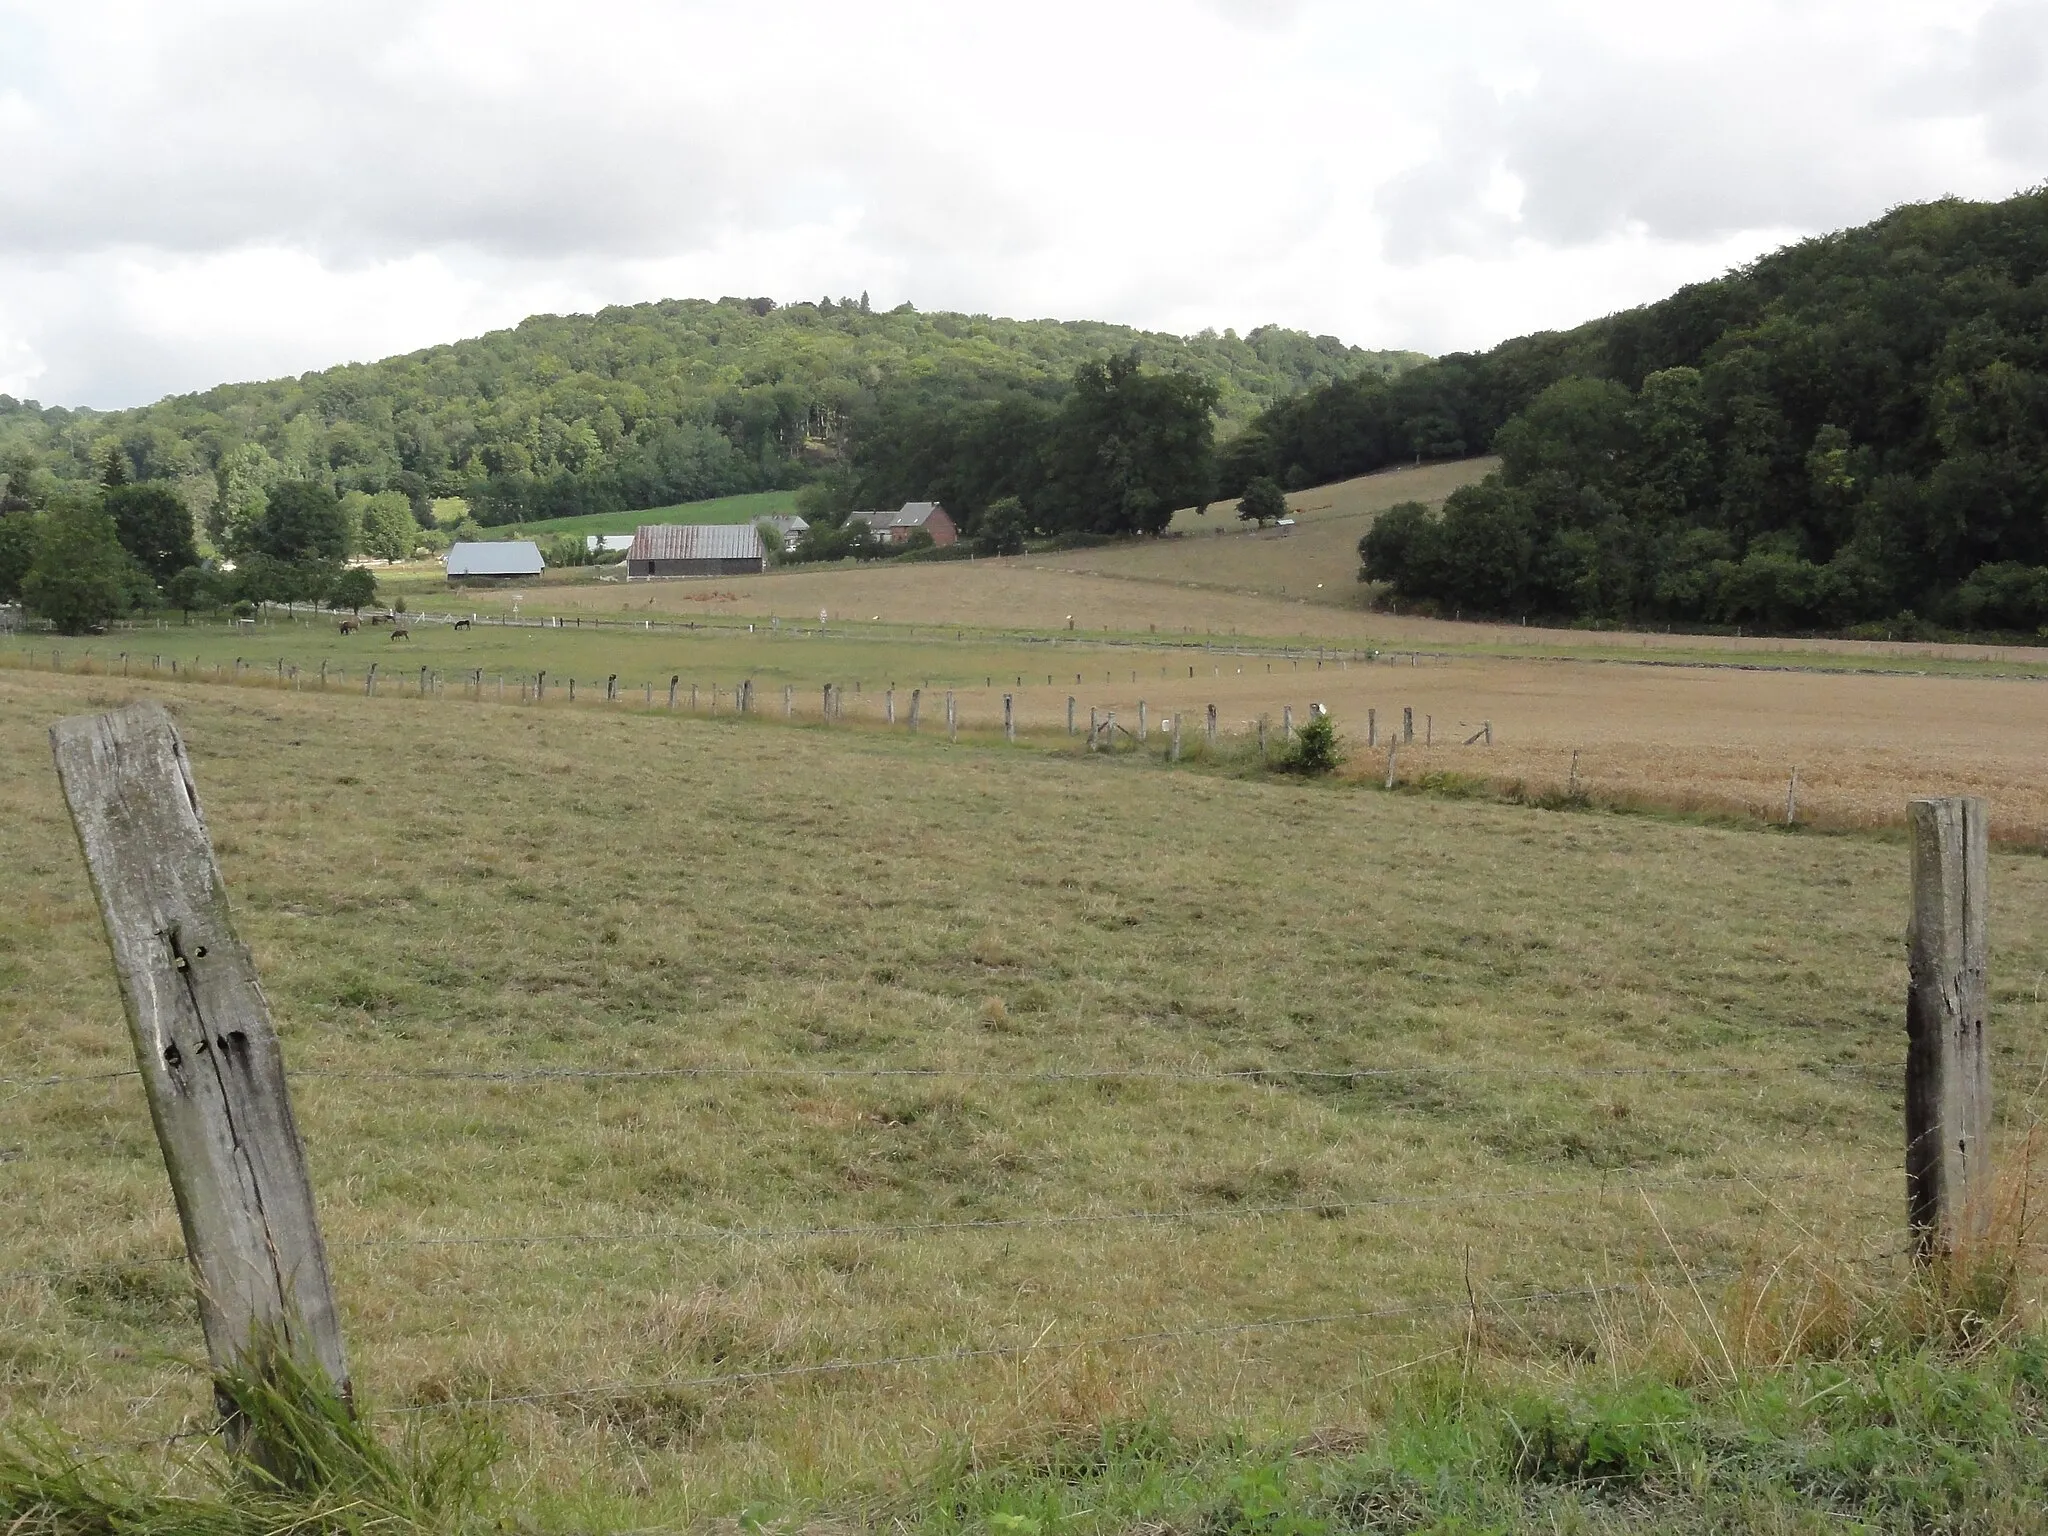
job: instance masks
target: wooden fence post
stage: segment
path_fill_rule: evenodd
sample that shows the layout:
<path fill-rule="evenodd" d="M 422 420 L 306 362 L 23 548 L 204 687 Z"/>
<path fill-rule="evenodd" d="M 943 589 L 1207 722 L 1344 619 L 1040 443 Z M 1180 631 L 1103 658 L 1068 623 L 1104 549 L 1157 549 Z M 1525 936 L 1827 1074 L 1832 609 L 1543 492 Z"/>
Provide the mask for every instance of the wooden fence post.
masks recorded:
<path fill-rule="evenodd" d="M 1402 742 L 1411 744 L 1413 740 L 1413 712 L 1412 707 L 1404 707 L 1403 711 Z"/>
<path fill-rule="evenodd" d="M 366 696 L 374 696 L 375 692 L 376 677 L 378 664 L 372 661 L 366 675 Z"/>
<path fill-rule="evenodd" d="M 1291 705 L 1285 705 L 1282 711 L 1282 735 L 1284 744 L 1290 744 L 1294 741 L 1295 733 Z M 1369 723 L 1369 746 L 1371 728 Z"/>
<path fill-rule="evenodd" d="M 1075 696 L 1070 695 L 1067 700 L 1066 713 L 1067 733 L 1070 736 L 1076 733 L 1076 700 Z"/>
<path fill-rule="evenodd" d="M 667 694 L 667 708 L 672 712 L 676 707 L 680 681 L 679 674 L 672 675 Z"/>
<path fill-rule="evenodd" d="M 894 690 L 892 685 L 885 690 L 885 725 L 893 726 L 895 722 L 895 709 Z"/>
<path fill-rule="evenodd" d="M 794 686 L 785 684 L 784 691 L 785 720 L 793 719 L 794 711 Z"/>
<path fill-rule="evenodd" d="M 921 705 L 921 689 L 912 689 L 910 696 L 908 715 L 908 729 L 911 734 L 916 734 L 919 728 Z"/>
<path fill-rule="evenodd" d="M 949 690 L 945 697 L 945 715 L 949 742 L 957 741 L 958 726 L 955 694 Z"/>
<path fill-rule="evenodd" d="M 1785 826 L 1790 827 L 1796 824 L 1797 816 L 1798 781 L 1798 768 L 1794 766 L 1789 777 L 1785 816 Z"/>
<path fill-rule="evenodd" d="M 1098 750 L 1099 732 L 1099 712 L 1097 708 L 1091 707 L 1088 733 L 1087 750 L 1092 753 Z"/>
<path fill-rule="evenodd" d="M 821 723 L 829 723 L 831 716 L 832 692 L 832 684 L 826 682 L 822 685 L 821 700 Z"/>
<path fill-rule="evenodd" d="M 1181 760 L 1182 746 L 1182 717 L 1178 711 L 1171 715 L 1170 761 L 1177 763 Z"/>
<path fill-rule="evenodd" d="M 1267 752 L 1268 717 L 1263 713 L 1258 716 L 1256 724 L 1258 752 L 1262 763 L 1267 759 Z"/>
<path fill-rule="evenodd" d="M 138 1064 L 175 1197 L 197 1290 L 203 1332 L 214 1371 L 262 1374 L 271 1351 L 284 1351 L 347 1399 L 351 1385 L 327 1261 L 272 1019 L 251 960 L 230 925 L 224 886 L 200 810 L 184 746 L 168 713 L 151 701 L 112 712 L 60 721 L 50 730 L 56 765 L 104 921 Z"/>
<path fill-rule="evenodd" d="M 1987 814 L 1981 798 L 1911 800 L 1908 806 L 1911 841 L 1912 909 L 1908 932 L 1907 1067 L 1905 1092 L 1907 1206 L 1917 1254 L 1924 1260 L 1949 1254 L 1986 1230 L 1992 1196 L 1990 1054 L 1984 1033 L 1987 998 Z"/>
<path fill-rule="evenodd" d="M 536 703 L 543 702 L 546 676 L 546 671 L 543 669 L 536 672 L 534 687 L 534 699 Z"/>
<path fill-rule="evenodd" d="M 1003 701 L 1004 735 L 1006 742 L 1015 742 L 1016 734 L 1013 694 L 1005 693 Z"/>
<path fill-rule="evenodd" d="M 1206 746 L 1212 749 L 1216 746 L 1218 731 L 1218 715 L 1217 706 L 1212 703 L 1207 706 L 1206 719 Z"/>
<path fill-rule="evenodd" d="M 1385 781 L 1385 789 L 1390 791 L 1395 786 L 1397 767 L 1398 742 L 1390 742 L 1389 748 Z"/>

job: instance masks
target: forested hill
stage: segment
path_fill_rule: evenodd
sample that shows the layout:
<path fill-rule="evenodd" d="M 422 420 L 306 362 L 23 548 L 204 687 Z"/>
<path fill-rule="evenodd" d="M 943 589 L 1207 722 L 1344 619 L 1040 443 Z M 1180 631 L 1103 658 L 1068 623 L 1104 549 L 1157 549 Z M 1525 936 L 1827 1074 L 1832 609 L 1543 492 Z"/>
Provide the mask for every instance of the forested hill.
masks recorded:
<path fill-rule="evenodd" d="M 41 408 L 0 395 L 0 496 L 40 503 L 53 481 L 101 479 L 109 447 L 119 445 L 131 479 L 175 481 L 196 514 L 219 502 L 249 505 L 270 484 L 326 480 L 335 490 L 467 496 L 485 520 L 643 507 L 794 484 L 849 457 L 864 425 L 891 403 L 927 407 L 985 396 L 1060 400 L 1080 364 L 1133 353 L 1150 369 L 1192 374 L 1215 389 L 1218 414 L 1228 423 L 1309 386 L 1363 374 L 1392 374 L 1423 360 L 1417 354 L 1368 351 L 1278 328 L 1186 338 L 1091 322 L 1021 321 L 901 309 L 874 314 L 862 300 L 778 305 L 766 300 L 673 301 L 607 309 L 595 315 L 534 317 L 511 329 L 390 359 L 262 383 L 230 385 L 115 414 Z"/>
<path fill-rule="evenodd" d="M 1483 356 L 1445 358 L 1395 379 L 1335 383 L 1273 407 L 1224 451 L 1226 491 L 1257 473 L 1320 481 L 1413 456 L 1494 450 L 1504 460 L 1500 474 L 1451 498 L 1440 517 L 1412 508 L 1383 517 L 1362 547 L 1365 578 L 1388 582 L 1396 598 L 1479 614 L 1751 625 L 1776 629 L 1941 626 L 2033 634 L 2048 625 L 2048 191 L 1990 204 L 1952 200 L 1901 208 L 1870 225 L 1799 244 L 1663 301 L 1562 333 L 1517 339 Z"/>

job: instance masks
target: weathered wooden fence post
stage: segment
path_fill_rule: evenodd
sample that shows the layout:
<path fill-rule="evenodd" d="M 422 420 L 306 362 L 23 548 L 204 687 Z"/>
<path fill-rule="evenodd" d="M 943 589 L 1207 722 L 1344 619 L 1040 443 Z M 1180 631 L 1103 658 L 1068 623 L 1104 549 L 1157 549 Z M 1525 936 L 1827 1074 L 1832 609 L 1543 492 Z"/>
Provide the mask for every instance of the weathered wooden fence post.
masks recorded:
<path fill-rule="evenodd" d="M 1291 706 L 1287 705 L 1283 707 L 1282 718 L 1282 736 L 1284 745 L 1291 745 L 1295 737 L 1295 731 Z"/>
<path fill-rule="evenodd" d="M 667 694 L 667 708 L 673 712 L 677 706 L 677 699 L 680 681 L 679 674 L 672 675 Z"/>
<path fill-rule="evenodd" d="M 1384 788 L 1390 791 L 1395 787 L 1397 767 L 1398 742 L 1390 742 L 1388 754 L 1386 775 Z"/>
<path fill-rule="evenodd" d="M 1789 827 L 1795 825 L 1797 820 L 1798 778 L 1798 769 L 1794 765 L 1790 775 L 1786 802 L 1785 825 Z"/>
<path fill-rule="evenodd" d="M 911 690 L 908 714 L 908 731 L 912 734 L 917 733 L 919 728 L 921 707 L 921 689 Z"/>
<path fill-rule="evenodd" d="M 833 685 L 825 682 L 822 686 L 821 699 L 821 723 L 829 723 L 832 712 L 831 708 Z"/>
<path fill-rule="evenodd" d="M 783 688 L 785 720 L 793 719 L 794 713 L 794 686 L 786 684 Z"/>
<path fill-rule="evenodd" d="M 1412 743 L 1414 735 L 1413 730 L 1413 712 L 1412 707 L 1403 707 L 1403 720 L 1401 742 L 1406 743 Z"/>
<path fill-rule="evenodd" d="M 1182 746 L 1182 718 L 1179 712 L 1174 712 L 1171 717 L 1170 750 L 1170 761 L 1177 763 L 1181 760 Z"/>
<path fill-rule="evenodd" d="M 1257 719 L 1256 725 L 1258 753 L 1262 764 L 1267 758 L 1268 717 L 1262 713 Z"/>
<path fill-rule="evenodd" d="M 1097 708 L 1091 707 L 1088 733 L 1087 750 L 1092 753 L 1098 750 L 1099 732 L 1099 712 Z"/>
<path fill-rule="evenodd" d="M 616 702 L 618 698 L 618 681 L 617 674 L 610 674 L 607 679 L 606 688 L 606 703 Z"/>
<path fill-rule="evenodd" d="M 1013 694 L 1005 693 L 1003 697 L 1003 729 L 1006 742 L 1014 742 L 1016 738 L 1016 731 Z"/>
<path fill-rule="evenodd" d="M 1987 999 L 1987 813 L 1982 799 L 1962 797 L 1908 802 L 1911 841 L 1912 909 L 1908 932 L 1907 1067 L 1905 1095 L 1907 1208 L 1917 1253 L 1923 1260 L 1948 1255 L 1986 1231 L 1992 1197 L 1990 1051 L 1984 1034 Z"/>
<path fill-rule="evenodd" d="M 1066 711 L 1066 727 L 1068 736 L 1075 734 L 1076 728 L 1076 696 L 1070 695 L 1067 700 Z"/>
<path fill-rule="evenodd" d="M 419 697 L 425 697 L 428 691 L 428 670 L 427 666 L 421 666 L 419 676 L 418 693 Z"/>
<path fill-rule="evenodd" d="M 949 742 L 957 742 L 958 722 L 955 695 L 950 689 L 945 696 L 945 715 Z"/>
<path fill-rule="evenodd" d="M 176 1200 L 196 1287 L 204 1336 L 213 1370 L 261 1375 L 279 1350 L 348 1398 L 350 1382 L 324 1245 L 271 1016 L 248 953 L 231 928 L 223 883 L 201 814 L 183 743 L 163 707 L 147 701 L 112 712 L 60 721 L 50 730 L 56 765 L 104 921 L 141 1076 Z"/>
<path fill-rule="evenodd" d="M 1148 736 L 1148 722 L 1147 701 L 1140 699 L 1137 706 L 1137 720 L 1136 741 L 1141 746 L 1146 743 Z"/>
<path fill-rule="evenodd" d="M 1213 750 L 1217 744 L 1218 734 L 1218 710 L 1216 705 L 1212 703 L 1207 706 L 1206 719 L 1206 746 Z"/>
<path fill-rule="evenodd" d="M 366 675 L 366 696 L 374 696 L 375 692 L 376 677 L 378 664 L 372 661 Z"/>
<path fill-rule="evenodd" d="M 534 699 L 536 703 L 543 702 L 546 677 L 547 673 L 543 669 L 536 672 L 534 687 Z"/>
<path fill-rule="evenodd" d="M 895 702 L 893 685 L 885 689 L 885 725 L 893 726 L 895 722 Z"/>

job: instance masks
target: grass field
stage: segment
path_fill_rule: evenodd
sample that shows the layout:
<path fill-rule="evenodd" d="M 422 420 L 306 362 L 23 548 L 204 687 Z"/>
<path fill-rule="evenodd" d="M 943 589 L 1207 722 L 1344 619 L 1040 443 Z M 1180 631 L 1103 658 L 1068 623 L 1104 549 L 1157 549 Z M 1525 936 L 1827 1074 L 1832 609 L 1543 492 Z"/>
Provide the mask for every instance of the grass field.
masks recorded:
<path fill-rule="evenodd" d="M 645 524 L 710 524 L 750 522 L 761 517 L 794 512 L 796 494 L 792 491 L 770 491 L 724 497 L 658 508 L 566 517 L 488 528 L 482 533 L 485 539 L 517 538 L 528 539 L 632 533 Z"/>
<path fill-rule="evenodd" d="M 1277 737 L 1284 709 L 1305 720 L 1311 701 L 1331 709 L 1351 752 L 1348 774 L 1379 780 L 1403 709 L 1413 710 L 1416 735 L 1395 764 L 1402 783 L 1444 782 L 1541 799 L 1578 789 L 1610 804 L 1781 821 L 1795 769 L 1799 820 L 1823 829 L 1900 826 L 1906 800 L 1925 793 L 1980 793 L 1992 802 L 1994 836 L 2007 844 L 2048 847 L 2048 726 L 2038 673 L 2010 660 L 1831 656 L 1857 672 L 1765 667 L 1739 652 L 1710 665 L 1649 665 L 1617 648 L 1603 661 L 1385 652 L 1368 664 L 1363 649 L 1286 655 L 1270 640 L 1217 650 L 1151 633 L 1116 645 L 1101 637 L 836 619 L 821 637 L 814 614 L 783 624 L 704 615 L 697 628 L 638 629 L 623 616 L 579 627 L 413 624 L 411 641 L 394 645 L 376 628 L 344 638 L 331 622 L 276 622 L 251 629 L 171 626 L 98 639 L 0 649 L 0 665 L 89 667 L 168 679 L 172 660 L 206 678 L 276 678 L 283 662 L 310 688 L 325 664 L 334 686 L 358 689 L 374 661 L 388 689 L 416 688 L 424 666 L 457 708 L 475 672 L 492 700 L 546 671 L 558 700 L 574 678 L 587 706 L 616 675 L 628 703 L 665 702 L 671 677 L 707 711 L 750 678 L 763 712 L 779 717 L 786 685 L 798 718 L 815 718 L 825 682 L 842 686 L 848 720 L 879 724 L 890 687 L 906 724 L 910 689 L 925 690 L 923 722 L 934 730 L 949 690 L 969 731 L 997 728 L 1007 692 L 1022 730 L 1063 744 L 1068 697 L 1083 723 L 1091 710 L 1113 710 L 1132 729 L 1142 700 L 1151 725 L 1178 711 L 1192 733 L 1214 703 L 1223 733 L 1242 741 L 1263 714 Z M 540 589 L 528 614 L 557 605 Z M 1464 744 L 1490 723 L 1492 741 Z M 722 584 L 689 584 L 715 596 Z"/>
<path fill-rule="evenodd" d="M 15 896 L 0 913 L 0 1035 L 10 1054 L 0 1125 L 8 1177 L 0 1209 L 0 1409 L 115 1442 L 206 1421 L 196 1337 L 160 1163 L 132 1076 L 118 1002 L 43 737 L 49 720 L 148 692 L 179 716 L 240 922 L 280 1017 L 363 1392 L 395 1411 L 496 1398 L 522 1514 L 548 1528 L 641 1527 L 750 1508 L 827 1509 L 916 1486 L 948 1446 L 998 1458 L 1085 1428 L 1152 1417 L 1182 1436 L 1348 1436 L 1383 1418 L 1403 1373 L 1480 1351 L 1487 1370 L 1556 1387 L 1610 1379 L 1621 1344 L 1665 1327 L 1620 1297 L 1517 1298 L 1660 1275 L 1667 1299 L 1788 1258 L 1881 1283 L 1899 1249 L 1897 1146 L 1905 863 L 1897 846 L 1396 796 L 1096 761 L 1055 752 L 738 720 L 153 683 L 0 670 L 0 848 Z M 2047 1047 L 2048 863 L 1994 855 L 1995 1019 L 2005 1123 L 2024 1124 Z M 1010 1352 L 815 1375 L 812 1365 L 993 1349 Z"/>

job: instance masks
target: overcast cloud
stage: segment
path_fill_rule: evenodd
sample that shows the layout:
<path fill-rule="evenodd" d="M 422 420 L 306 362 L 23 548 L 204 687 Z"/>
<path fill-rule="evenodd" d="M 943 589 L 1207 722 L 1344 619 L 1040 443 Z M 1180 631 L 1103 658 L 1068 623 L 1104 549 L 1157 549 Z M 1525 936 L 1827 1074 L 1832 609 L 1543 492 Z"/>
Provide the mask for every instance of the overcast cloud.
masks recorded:
<path fill-rule="evenodd" d="M 1283 0 L 1037 0 L 1029 6 L 910 0 L 781 0 L 769 7 L 688 0 L 351 0 L 0 0 L 0 390 L 62 404 L 129 405 L 173 392 L 386 355 L 553 311 L 673 296 L 859 294 L 931 308 L 1110 319 L 1183 332 L 1278 321 L 1369 346 L 1460 349 L 1634 304 L 1795 239 L 1941 194 L 2000 197 L 2048 176 L 2048 2 L 1748 0 L 1651 6 L 1588 0 L 1471 0 L 1437 5 Z"/>

